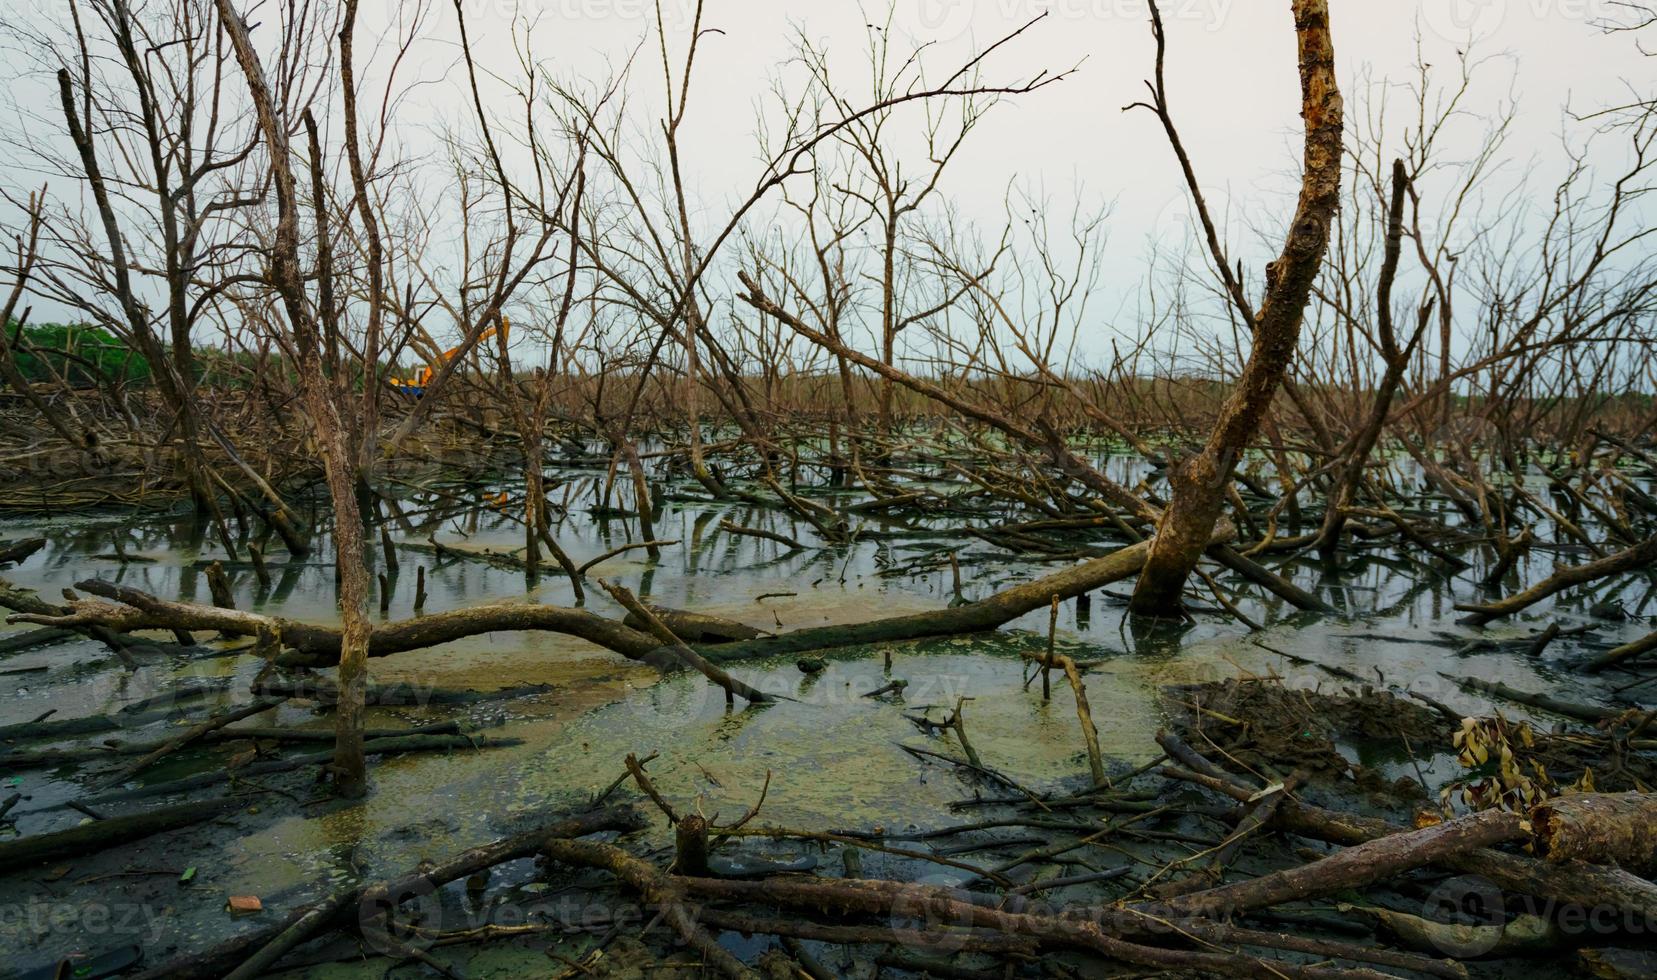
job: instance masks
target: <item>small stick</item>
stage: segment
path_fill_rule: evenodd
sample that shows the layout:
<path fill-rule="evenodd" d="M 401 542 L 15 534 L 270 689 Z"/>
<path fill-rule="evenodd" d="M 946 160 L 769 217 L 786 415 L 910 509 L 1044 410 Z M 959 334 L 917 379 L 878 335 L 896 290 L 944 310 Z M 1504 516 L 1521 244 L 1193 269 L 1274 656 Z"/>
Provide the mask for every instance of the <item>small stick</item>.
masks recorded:
<path fill-rule="evenodd" d="M 386 573 L 382 572 L 377 575 L 379 590 L 379 611 L 383 614 L 388 613 L 392 595 L 392 584 Z"/>
<path fill-rule="evenodd" d="M 963 750 L 969 761 L 974 767 L 983 768 L 982 762 L 976 751 L 969 741 L 964 727 L 963 712 L 965 697 L 958 697 L 956 706 L 953 715 L 946 723 L 946 727 L 951 727 L 955 732 Z"/>
<path fill-rule="evenodd" d="M 709 662 L 689 647 L 646 606 L 624 587 L 599 579 L 599 584 L 620 604 L 646 624 L 648 631 L 671 649 L 679 658 L 725 690 L 727 703 L 733 703 L 734 696 L 739 695 L 752 704 L 774 701 L 773 697 L 757 690 L 734 678 L 721 668 Z"/>
<path fill-rule="evenodd" d="M 417 613 L 422 611 L 427 600 L 426 581 L 426 570 L 423 565 L 417 567 L 416 590 L 413 609 Z"/>
<path fill-rule="evenodd" d="M 625 758 L 625 765 L 642 791 L 659 807 L 668 818 L 670 823 L 677 825 L 680 819 L 671 806 L 661 795 L 645 772 L 642 762 L 630 752 Z"/>
<path fill-rule="evenodd" d="M 234 722 L 274 708 L 286 701 L 286 697 L 259 700 L 238 709 L 210 717 L 115 773 L 92 784 L 92 792 L 99 792 L 129 780 L 157 761 L 208 733 L 222 728 Z"/>
<path fill-rule="evenodd" d="M 584 575 L 588 570 L 602 562 L 631 550 L 639 548 L 648 548 L 655 550 L 664 547 L 679 544 L 678 540 L 653 540 L 630 543 L 610 550 L 580 565 L 576 570 L 578 575 Z"/>
<path fill-rule="evenodd" d="M 735 534 L 755 537 L 781 544 L 792 550 L 801 550 L 804 546 L 798 541 L 785 535 L 761 529 L 739 525 L 725 518 L 718 526 L 723 530 Z"/>

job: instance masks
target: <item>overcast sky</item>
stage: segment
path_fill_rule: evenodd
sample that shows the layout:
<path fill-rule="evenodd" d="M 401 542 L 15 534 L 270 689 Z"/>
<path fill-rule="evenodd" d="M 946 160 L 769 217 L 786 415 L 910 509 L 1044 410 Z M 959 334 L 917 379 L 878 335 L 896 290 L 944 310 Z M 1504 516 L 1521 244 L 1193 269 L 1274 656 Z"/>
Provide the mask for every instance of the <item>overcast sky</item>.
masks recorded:
<path fill-rule="evenodd" d="M 989 61 L 988 80 L 1080 66 L 1070 78 L 997 109 L 950 172 L 946 190 L 966 208 L 999 201 L 1009 180 L 1021 176 L 1065 192 L 1078 181 L 1097 195 L 1118 200 L 1113 238 L 1141 237 L 1183 193 L 1155 117 L 1120 109 L 1143 96 L 1154 53 L 1145 0 L 896 0 L 897 29 L 935 44 L 931 65 L 951 66 L 1040 13 L 1049 15 Z M 1490 58 L 1468 108 L 1483 113 L 1511 95 L 1520 105 L 1511 144 L 1519 159 L 1554 155 L 1567 106 L 1588 110 L 1621 100 L 1631 82 L 1643 86 L 1654 68 L 1627 35 L 1608 36 L 1595 24 L 1619 14 L 1609 0 L 1331 0 L 1338 65 L 1352 104 L 1362 75 L 1411 83 L 1418 50 L 1450 82 L 1459 50 Z M 1170 100 L 1204 183 L 1237 195 L 1280 192 L 1298 157 L 1298 93 L 1292 20 L 1287 0 L 1167 0 Z M 708 206 L 750 185 L 755 171 L 754 119 L 796 29 L 826 44 L 848 82 L 860 67 L 870 22 L 883 19 L 885 4 L 813 0 L 708 0 L 703 25 L 722 32 L 705 36 L 683 142 Z M 535 54 L 549 69 L 567 78 L 601 75 L 653 32 L 654 5 L 647 0 L 462 0 L 485 64 L 505 64 L 513 17 L 535 22 Z M 652 59 L 634 68 L 640 114 L 658 107 L 659 70 Z M 684 44 L 695 0 L 663 0 L 670 43 Z M 459 94 L 440 86 L 426 91 L 437 106 Z M 441 3 L 435 35 L 453 22 L 453 12 Z M 433 52 L 429 71 L 441 70 L 442 57 Z"/>
<path fill-rule="evenodd" d="M 1010 180 L 1038 186 L 1062 209 L 1077 195 L 1110 203 L 1107 297 L 1089 313 L 1132 319 L 1150 240 L 1184 233 L 1187 196 L 1155 116 L 1121 109 L 1143 96 L 1155 55 L 1145 0 L 897 0 L 894 33 L 933 44 L 927 64 L 946 71 L 1041 13 L 1048 15 L 986 62 L 985 81 L 1018 80 L 1042 70 L 1077 70 L 1062 82 L 1010 100 L 991 114 L 953 165 L 941 188 L 963 215 L 995 233 Z M 1451 147 L 1466 154 L 1504 102 L 1517 104 L 1507 152 L 1512 162 L 1496 184 L 1545 178 L 1561 164 L 1560 135 L 1574 131 L 1568 110 L 1587 111 L 1626 101 L 1631 88 L 1647 87 L 1653 65 L 1629 35 L 1607 35 L 1601 24 L 1625 14 L 1607 0 L 1332 0 L 1332 27 L 1352 133 L 1383 90 L 1399 119 L 1409 111 L 1418 58 L 1434 66 L 1435 82 L 1454 85 L 1461 51 L 1483 60 Z M 1298 80 L 1292 19 L 1288 0 L 1164 0 L 1169 36 L 1168 84 L 1174 113 L 1211 201 L 1231 216 L 1234 252 L 1255 269 L 1267 257 L 1245 224 L 1264 228 L 1290 214 L 1299 162 Z M 886 5 L 808 0 L 707 0 L 703 14 L 704 38 L 680 144 L 707 235 L 752 186 L 759 169 L 755 119 L 776 106 L 769 89 L 800 32 L 828 48 L 845 88 L 854 89 L 865 68 L 870 23 L 884 20 Z M 462 0 L 481 63 L 513 74 L 510 34 L 532 22 L 535 56 L 545 69 L 563 78 L 602 78 L 638 49 L 631 88 L 636 124 L 649 129 L 660 116 L 662 87 L 651 0 Z M 466 105 L 453 64 L 454 10 L 438 2 L 420 70 L 449 80 L 421 90 L 408 119 L 462 116 Z M 677 58 L 689 34 L 695 0 L 663 0 L 667 37 Z M 382 0 L 381 16 L 399 10 L 394 0 Z"/>
<path fill-rule="evenodd" d="M 995 234 L 1009 181 L 1043 188 L 1063 210 L 1077 194 L 1111 203 L 1108 298 L 1094 308 L 1131 314 L 1150 240 L 1183 230 L 1188 200 L 1166 140 L 1151 113 L 1121 109 L 1142 96 L 1155 56 L 1145 0 L 896 0 L 894 35 L 933 44 L 927 59 L 934 72 L 947 71 L 1039 14 L 1048 15 L 984 64 L 987 83 L 1076 68 L 1065 80 L 996 107 L 952 166 L 941 189 L 965 217 Z M 1388 79 L 1393 110 L 1406 110 L 1419 52 L 1443 83 L 1453 83 L 1460 51 L 1485 59 L 1459 124 L 1464 147 L 1472 145 L 1495 109 L 1511 99 L 1516 105 L 1505 182 L 1548 173 L 1559 165 L 1561 134 L 1574 129 L 1567 110 L 1589 111 L 1627 100 L 1631 87 L 1648 91 L 1653 66 L 1628 35 L 1607 35 L 1599 23 L 1622 15 L 1614 0 L 1331 0 L 1338 70 L 1347 95 L 1349 131 L 1359 125 Z M 1164 0 L 1170 47 L 1167 74 L 1173 111 L 1211 201 L 1232 218 L 1230 236 L 1251 269 L 1264 261 L 1244 223 L 1264 227 L 1287 217 L 1298 171 L 1300 127 L 1294 33 L 1288 0 Z M 703 15 L 704 37 L 680 145 L 705 236 L 753 186 L 759 171 L 756 118 L 776 110 L 771 85 L 801 32 L 828 49 L 847 90 L 863 76 L 871 22 L 884 22 L 887 6 L 824 0 L 708 0 Z M 543 70 L 564 79 L 602 79 L 637 51 L 631 87 L 634 125 L 649 131 L 662 113 L 652 0 L 461 0 L 482 68 L 516 76 L 511 34 L 530 25 L 535 59 Z M 430 21 L 401 78 L 409 93 L 398 114 L 398 137 L 417 153 L 436 145 L 422 135 L 468 115 L 452 0 L 432 0 Z M 411 8 L 402 0 L 365 0 L 358 55 L 366 59 L 372 39 Z M 669 44 L 677 57 L 688 38 L 695 0 L 662 0 Z M 5 0 L 14 17 L 61 18 L 60 0 Z M 370 83 L 386 64 L 384 47 L 379 60 L 359 69 Z"/>

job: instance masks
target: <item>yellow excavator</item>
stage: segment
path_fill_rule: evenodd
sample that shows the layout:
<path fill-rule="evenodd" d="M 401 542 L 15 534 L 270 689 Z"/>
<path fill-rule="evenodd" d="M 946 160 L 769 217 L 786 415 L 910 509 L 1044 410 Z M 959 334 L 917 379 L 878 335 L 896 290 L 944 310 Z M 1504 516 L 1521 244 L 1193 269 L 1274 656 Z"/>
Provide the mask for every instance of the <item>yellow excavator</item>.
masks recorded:
<path fill-rule="evenodd" d="M 415 397 L 422 396 L 438 369 L 449 362 L 462 347 L 458 346 L 441 352 L 434 361 L 424 366 L 417 377 L 409 379 L 392 378 L 387 382 L 395 389 Z M 487 329 L 479 336 L 477 344 L 481 345 L 495 337 L 497 333 L 509 338 L 510 330 L 510 320 L 503 316 L 499 326 Z"/>

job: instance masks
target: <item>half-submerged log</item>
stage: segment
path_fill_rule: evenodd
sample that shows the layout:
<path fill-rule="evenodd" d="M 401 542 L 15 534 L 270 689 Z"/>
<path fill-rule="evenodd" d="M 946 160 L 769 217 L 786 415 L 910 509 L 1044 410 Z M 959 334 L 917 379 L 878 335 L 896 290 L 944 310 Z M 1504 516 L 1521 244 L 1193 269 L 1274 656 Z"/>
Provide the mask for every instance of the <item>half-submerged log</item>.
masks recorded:
<path fill-rule="evenodd" d="M 986 598 L 958 606 L 852 624 L 809 628 L 747 641 L 700 647 L 698 651 L 711 660 L 722 661 L 790 654 L 842 646 L 901 641 L 994 630 L 1020 616 L 1049 606 L 1056 595 L 1062 601 L 1140 574 L 1150 550 L 1150 541 L 1131 545 L 1040 578 L 1011 587 Z M 1217 542 L 1227 540 L 1235 531 L 1224 522 L 1211 539 Z"/>
<path fill-rule="evenodd" d="M 245 805 L 244 800 L 226 799 L 198 801 L 97 821 L 60 831 L 34 835 L 0 843 L 0 873 L 45 862 L 94 852 L 214 818 Z"/>
<path fill-rule="evenodd" d="M 1048 606 L 1054 598 L 1068 599 L 1140 574 L 1151 546 L 1147 540 L 963 605 L 846 625 L 808 628 L 778 635 L 714 644 L 692 644 L 694 652 L 712 662 L 727 662 L 845 646 L 991 631 L 1029 612 Z M 164 600 L 145 592 L 99 580 L 79 582 L 80 590 L 115 603 L 79 598 L 69 608 L 13 615 L 8 621 L 63 628 L 118 630 L 159 629 L 214 630 L 233 635 L 274 634 L 286 648 L 276 661 L 283 666 L 328 666 L 338 662 L 341 639 L 340 629 L 246 612 Z M 663 667 L 678 660 L 659 637 L 585 610 L 523 603 L 494 603 L 376 626 L 370 640 L 369 657 L 380 657 L 490 632 L 545 631 L 574 635 L 632 659 Z M 1229 522 L 1220 524 L 1211 541 L 1224 542 L 1235 533 Z"/>
<path fill-rule="evenodd" d="M 300 907 L 281 920 L 223 942 L 209 949 L 187 952 L 140 975 L 131 980 L 218 980 L 251 963 L 254 976 L 278 961 L 285 952 L 318 932 L 351 921 L 366 929 L 384 928 L 383 921 L 404 901 L 428 895 L 444 885 L 505 862 L 533 855 L 549 839 L 573 838 L 607 831 L 632 831 L 642 829 L 646 822 L 637 811 L 624 806 L 565 816 L 539 823 L 535 827 L 463 852 L 437 864 L 384 881 L 348 887 L 344 896 L 335 890 L 316 903 Z"/>

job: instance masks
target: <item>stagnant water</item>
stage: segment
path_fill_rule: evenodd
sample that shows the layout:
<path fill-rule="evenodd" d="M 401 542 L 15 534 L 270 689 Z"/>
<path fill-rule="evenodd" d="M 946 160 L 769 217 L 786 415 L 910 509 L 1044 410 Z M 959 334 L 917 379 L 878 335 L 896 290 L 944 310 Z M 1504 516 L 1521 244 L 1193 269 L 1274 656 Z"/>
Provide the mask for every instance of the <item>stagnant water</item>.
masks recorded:
<path fill-rule="evenodd" d="M 548 684 L 547 692 L 481 705 L 370 708 L 368 726 L 393 727 L 464 716 L 488 734 L 523 739 L 517 747 L 388 758 L 372 764 L 373 793 L 361 803 L 317 805 L 321 787 L 267 798 L 253 818 L 162 837 L 51 873 L 5 877 L 19 887 L 0 900 L 0 944 L 6 965 L 21 967 L 135 941 L 151 950 L 198 948 L 245 926 L 224 912 L 225 895 L 259 894 L 270 910 L 287 910 L 344 875 L 389 876 L 500 835 L 517 817 L 579 803 L 617 779 L 626 753 L 658 754 L 649 771 L 676 805 L 732 817 L 753 803 L 770 774 L 763 823 L 806 829 L 933 827 L 960 819 L 947 806 L 972 792 L 950 769 L 915 758 L 902 745 L 956 754 L 951 740 L 926 735 L 904 715 L 942 716 L 964 696 L 970 736 L 984 763 L 1040 790 L 1087 772 L 1073 701 L 1063 683 L 1044 702 L 1018 652 L 1045 643 L 1048 612 L 1036 611 L 997 634 L 843 651 L 813 678 L 788 659 L 735 667 L 744 682 L 794 699 L 733 713 L 719 691 L 691 672 L 666 676 L 576 639 L 554 634 L 494 634 L 373 661 L 375 681 L 454 690 Z M 1439 674 L 1498 679 L 1518 688 L 1589 700 L 1606 696 L 1608 681 L 1587 682 L 1569 666 L 1583 652 L 1642 635 L 1652 590 L 1643 575 L 1560 598 L 1481 632 L 1454 624 L 1453 603 L 1481 599 L 1482 558 L 1462 572 L 1373 551 L 1334 570 L 1309 557 L 1280 568 L 1348 612 L 1309 618 L 1226 576 L 1219 581 L 1266 630 L 1255 635 L 1225 616 L 1199 613 L 1186 628 L 1135 629 L 1116 598 L 1129 584 L 1061 608 L 1057 640 L 1076 660 L 1091 662 L 1086 687 L 1109 767 L 1120 772 L 1155 758 L 1160 689 L 1170 684 L 1276 672 L 1295 684 L 1335 689 L 1343 683 L 1302 660 L 1343 668 L 1386 685 L 1423 692 L 1472 714 L 1492 707 Z M 816 543 L 810 529 L 775 510 L 701 500 L 690 485 L 676 486 L 656 523 L 656 538 L 677 540 L 654 562 L 637 550 L 603 562 L 591 573 L 626 585 L 650 603 L 710 613 L 776 632 L 939 607 L 954 596 L 946 552 L 957 552 L 967 600 L 1053 569 L 957 534 L 941 519 L 919 529 L 868 518 L 856 545 L 798 550 L 718 530 L 723 518 Z M 77 581 L 95 576 L 180 601 L 209 602 L 204 565 L 227 555 L 206 530 L 179 515 L 104 515 L 21 518 L 0 523 L 0 540 L 45 535 L 48 547 L 0 577 L 52 600 Z M 0 724 L 110 713 L 190 678 L 229 679 L 224 694 L 189 707 L 244 703 L 257 664 L 247 656 L 152 658 L 128 672 L 97 643 L 77 640 L 0 659 Z M 571 604 L 570 583 L 554 570 L 530 585 L 519 571 L 405 551 L 386 619 L 413 617 L 414 567 L 427 568 L 427 614 L 490 600 Z M 407 491 L 395 540 L 506 552 L 522 545 L 521 527 L 488 503 L 498 488 L 458 485 Z M 274 586 L 262 589 L 247 564 L 228 562 L 238 607 L 305 621 L 337 622 L 326 537 L 312 558 L 290 561 L 270 542 Z M 565 472 L 558 538 L 577 564 L 637 537 L 626 496 L 601 497 L 602 470 Z M 98 765 L 4 774 L 0 796 L 25 793 L 6 836 L 63 829 L 87 818 L 61 804 L 85 794 Z M 1542 657 L 1454 650 L 1468 638 L 1524 635 L 1552 621 L 1597 624 L 1592 635 L 1555 642 Z M 473 958 L 473 975 L 545 975 L 546 957 L 487 947 Z M 327 726 L 330 718 L 306 702 L 291 702 L 245 724 Z M 144 775 L 140 783 L 179 777 L 219 755 L 188 750 Z M 1517 570 L 1525 582 L 1547 575 L 1556 557 L 1539 548 Z M 1590 604 L 1620 600 L 1634 616 L 1623 623 L 1589 616 Z M 1428 778 L 1452 776 L 1454 760 L 1422 748 Z M 863 697 L 896 677 L 909 681 L 901 700 Z M 112 911 L 101 927 L 85 914 L 90 887 Z M 587 607 L 607 615 L 622 615 L 599 588 L 588 587 Z M 385 961 L 311 971 L 381 975 Z M 132 738 L 159 738 L 173 721 L 133 731 Z M 807 854 L 810 847 L 782 844 L 772 855 Z M 247 644 L 201 636 L 205 648 Z M 663 844 L 666 827 L 656 820 L 648 839 Z M 174 880 L 188 866 L 197 870 L 187 888 Z"/>

